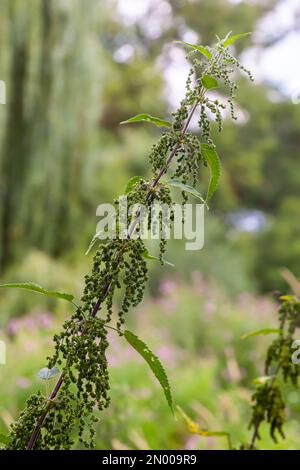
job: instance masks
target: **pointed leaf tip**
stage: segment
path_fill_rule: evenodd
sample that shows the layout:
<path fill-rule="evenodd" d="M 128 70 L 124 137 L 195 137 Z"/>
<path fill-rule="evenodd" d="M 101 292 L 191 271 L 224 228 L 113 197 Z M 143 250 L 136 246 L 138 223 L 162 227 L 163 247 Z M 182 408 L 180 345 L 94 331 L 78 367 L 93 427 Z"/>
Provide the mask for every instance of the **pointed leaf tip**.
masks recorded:
<path fill-rule="evenodd" d="M 250 32 L 246 32 L 248 33 L 235 34 L 237 35 L 230 36 L 230 35 L 222 40 L 221 42 L 224 47 L 227 47 L 232 44 L 238 40 L 243 38 L 247 36 L 253 34 Z"/>
<path fill-rule="evenodd" d="M 172 124 L 169 121 L 158 118 L 146 113 L 142 113 L 134 116 L 120 123 L 122 125 L 127 124 L 144 121 L 152 123 L 159 127 L 171 127 Z"/>
<path fill-rule="evenodd" d="M 73 301 L 74 297 L 72 294 L 67 293 L 48 290 L 37 284 L 32 282 L 25 282 L 23 283 L 12 283 L 0 284 L 0 288 L 15 288 L 24 289 L 32 291 L 37 292 L 46 296 L 54 297 L 65 300 L 71 302 Z"/>
<path fill-rule="evenodd" d="M 181 44 L 182 44 L 191 48 L 198 51 L 199 52 L 203 55 L 210 60 L 214 57 L 213 56 L 211 52 L 209 51 L 208 47 L 201 45 L 192 44 L 182 41 L 178 41 L 180 40 L 174 42 Z"/>

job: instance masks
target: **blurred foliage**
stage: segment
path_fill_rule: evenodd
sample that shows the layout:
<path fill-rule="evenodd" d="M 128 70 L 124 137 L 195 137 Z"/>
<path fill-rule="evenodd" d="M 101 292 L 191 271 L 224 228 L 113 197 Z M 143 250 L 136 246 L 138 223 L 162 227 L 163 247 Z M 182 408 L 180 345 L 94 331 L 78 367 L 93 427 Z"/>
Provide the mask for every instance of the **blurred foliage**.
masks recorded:
<path fill-rule="evenodd" d="M 282 0 L 246 1 L 212 0 L 153 0 L 135 22 L 120 14 L 117 0 L 88 0 L 63 0 L 2 0 L 0 4 L 1 28 L 0 79 L 6 82 L 7 104 L 0 106 L 0 263 L 1 282 L 33 280 L 50 289 L 62 289 L 80 296 L 83 276 L 88 271 L 91 258 L 83 256 L 96 227 L 95 211 L 98 204 L 111 201 L 122 192 L 130 176 L 145 174 L 145 160 L 160 131 L 145 124 L 119 128 L 119 122 L 142 111 L 166 118 L 173 109 L 165 73 L 170 66 L 174 71 L 174 58 L 180 60 L 180 46 L 172 44 L 173 39 L 209 43 L 228 32 L 255 31 L 264 16 Z M 300 201 L 300 108 L 267 83 L 248 84 L 241 78 L 238 94 L 239 120 L 234 124 L 227 122 L 221 137 L 215 134 L 224 169 L 221 184 L 206 216 L 204 249 L 196 253 L 185 251 L 181 241 L 171 241 L 167 258 L 175 264 L 175 269 L 152 264 L 147 304 L 132 316 L 133 327 L 162 357 L 172 351 L 169 367 L 178 403 L 196 419 L 204 418 L 211 428 L 230 431 L 235 442 L 247 439 L 246 423 L 249 417 L 249 392 L 245 387 L 255 375 L 268 339 L 252 339 L 246 344 L 239 339 L 241 334 L 256 328 L 274 326 L 273 309 L 267 301 L 248 293 L 286 288 L 278 270 L 288 267 L 296 276 L 300 275 L 299 209 Z M 222 439 L 205 439 L 188 435 L 182 422 L 174 422 L 144 368 L 117 345 L 112 354 L 119 357 L 112 373 L 113 403 L 98 428 L 98 448 L 220 448 L 225 445 Z M 0 323 L 8 343 L 9 364 L 1 370 L 0 422 L 4 432 L 7 425 L 23 406 L 29 391 L 39 386 L 34 377 L 51 345 L 50 337 L 68 313 L 66 305 L 31 294 L 11 291 L 0 293 Z M 245 209 L 261 211 L 267 219 L 266 229 L 257 233 L 242 233 L 228 222 L 228 215 Z M 275 448 L 298 448 L 300 427 L 292 417 L 299 408 L 298 397 L 287 390 L 290 407 L 289 439 Z M 239 55 L 259 46 L 254 35 L 236 44 Z M 267 435 L 263 435 L 263 448 L 274 448 Z M 16 333 L 11 322 L 23 322 Z M 272 47 L 272 38 L 265 32 L 266 43 Z M 172 275 L 172 281 L 164 282 L 162 277 Z M 186 286 L 194 272 L 192 285 Z M 49 311 L 56 313 L 57 318 L 48 315 Z M 131 366 L 123 368 L 124 360 Z"/>
<path fill-rule="evenodd" d="M 88 9 L 82 0 L 46 0 L 22 2 L 4 0 L 1 4 L 1 74 L 7 85 L 7 106 L 1 106 L 0 121 L 1 210 L 0 215 L 0 268 L 6 279 L 12 272 L 6 269 L 21 262 L 29 250 L 37 249 L 53 257 L 77 258 L 83 253 L 96 223 L 94 215 L 97 204 L 110 201 L 121 191 L 128 178 L 134 174 L 144 174 L 144 160 L 159 132 L 141 124 L 128 129 L 118 127 L 120 121 L 142 111 L 166 117 L 170 110 L 166 80 L 162 72 L 171 62 L 172 39 L 185 39 L 185 34 L 194 34 L 203 43 L 214 41 L 215 33 L 222 35 L 229 31 L 254 31 L 258 22 L 280 2 L 275 0 L 252 2 L 162 0 L 149 3 L 145 13 L 135 21 L 124 19 L 113 0 L 90 0 Z M 285 100 L 284 96 L 266 84 L 250 85 L 241 79 L 239 94 L 240 118 L 237 124 L 227 123 L 219 146 L 224 169 L 221 187 L 213 203 L 213 216 L 207 216 L 206 247 L 196 258 L 198 267 L 233 292 L 255 288 L 266 290 L 283 286 L 278 273 L 282 265 L 292 269 L 298 276 L 297 250 L 285 250 L 288 232 L 289 246 L 297 244 L 297 232 L 289 215 L 284 216 L 285 199 L 293 198 L 295 207 L 299 198 L 300 168 L 296 158 L 299 152 L 299 107 Z M 237 232 L 233 238 L 224 220 L 227 213 L 245 208 L 262 210 L 270 222 L 270 230 L 260 235 L 248 236 L 247 244 L 243 242 L 244 235 Z M 256 45 L 250 37 L 236 44 L 239 52 Z M 182 263 L 181 250 L 172 244 L 172 257 Z M 215 249 L 222 262 L 216 263 L 212 253 Z M 228 282 L 228 268 L 234 277 Z M 211 224 L 218 228 L 216 233 L 210 230 Z M 265 246 L 271 232 L 272 242 Z M 284 228 L 276 229 L 283 222 Z"/>

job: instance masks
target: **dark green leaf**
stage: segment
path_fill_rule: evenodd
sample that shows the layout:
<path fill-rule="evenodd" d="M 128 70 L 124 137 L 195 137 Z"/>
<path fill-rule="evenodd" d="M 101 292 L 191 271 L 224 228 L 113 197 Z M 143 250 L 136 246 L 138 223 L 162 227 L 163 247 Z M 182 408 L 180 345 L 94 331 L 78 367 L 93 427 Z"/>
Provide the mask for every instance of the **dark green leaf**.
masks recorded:
<path fill-rule="evenodd" d="M 125 195 L 126 195 L 132 190 L 136 183 L 144 179 L 140 176 L 133 176 L 132 179 L 131 177 L 127 183 L 125 190 Z"/>
<path fill-rule="evenodd" d="M 50 291 L 45 289 L 39 285 L 35 283 L 30 282 L 27 282 L 23 283 L 14 283 L 0 284 L 0 288 L 15 288 L 24 289 L 37 292 L 44 295 L 58 298 L 71 302 L 73 301 L 74 297 L 72 294 L 59 292 L 55 291 Z"/>
<path fill-rule="evenodd" d="M 165 371 L 160 361 L 159 360 L 142 340 L 141 340 L 134 334 L 128 330 L 125 330 L 124 334 L 125 338 L 130 345 L 143 357 L 148 364 L 157 379 L 162 387 L 168 404 L 173 414 L 173 402 L 169 382 Z"/>
<path fill-rule="evenodd" d="M 177 43 L 183 44 L 198 51 L 203 55 L 210 60 L 214 57 L 213 56 L 212 54 L 206 46 L 191 44 L 186 42 L 180 41 L 174 41 Z"/>
<path fill-rule="evenodd" d="M 206 74 L 201 79 L 202 84 L 207 90 L 220 87 L 218 82 L 213 76 Z"/>
<path fill-rule="evenodd" d="M 203 156 L 206 160 L 210 168 L 211 173 L 211 177 L 207 194 L 206 198 L 206 202 L 208 202 L 216 191 L 220 179 L 221 171 L 221 163 L 218 155 L 214 147 L 208 144 L 201 144 L 201 152 Z"/>
<path fill-rule="evenodd" d="M 281 330 L 280 329 L 272 328 L 265 328 L 263 329 L 257 330 L 243 335 L 241 338 L 242 339 L 247 339 L 247 338 L 261 335 L 278 334 L 279 334 Z"/>
<path fill-rule="evenodd" d="M 171 127 L 172 124 L 168 121 L 152 116 L 149 114 L 143 113 L 135 116 L 125 121 L 123 121 L 119 124 L 125 124 L 139 122 L 143 121 L 150 122 L 154 124 L 159 127 Z"/>

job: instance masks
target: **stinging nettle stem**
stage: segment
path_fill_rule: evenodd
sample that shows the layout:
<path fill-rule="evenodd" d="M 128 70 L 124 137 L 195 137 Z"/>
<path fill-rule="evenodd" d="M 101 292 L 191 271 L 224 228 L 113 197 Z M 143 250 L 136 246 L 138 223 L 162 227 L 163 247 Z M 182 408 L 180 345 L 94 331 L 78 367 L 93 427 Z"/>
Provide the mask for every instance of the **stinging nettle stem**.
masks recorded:
<path fill-rule="evenodd" d="M 154 180 L 146 196 L 146 201 L 150 200 L 152 190 L 158 185 L 162 177 L 166 172 L 180 146 L 182 140 L 187 130 L 201 98 L 198 98 L 193 105 L 182 129 L 179 137 L 168 157 L 167 157 L 165 165 L 161 169 L 157 176 Z M 33 450 L 35 444 L 38 438 L 50 407 L 48 405 L 39 419 L 34 429 L 28 442 L 27 449 L 25 450 Z M 103 302 L 108 294 L 110 286 L 110 282 L 108 282 L 104 287 L 102 294 L 97 301 L 91 313 L 91 317 L 95 317 L 99 311 Z M 54 399 L 57 395 L 63 383 L 64 375 L 62 372 L 50 396 L 50 399 Z M 139 213 L 129 228 L 127 240 L 131 238 L 139 221 Z M 205 92 L 202 88 L 200 96 Z"/>

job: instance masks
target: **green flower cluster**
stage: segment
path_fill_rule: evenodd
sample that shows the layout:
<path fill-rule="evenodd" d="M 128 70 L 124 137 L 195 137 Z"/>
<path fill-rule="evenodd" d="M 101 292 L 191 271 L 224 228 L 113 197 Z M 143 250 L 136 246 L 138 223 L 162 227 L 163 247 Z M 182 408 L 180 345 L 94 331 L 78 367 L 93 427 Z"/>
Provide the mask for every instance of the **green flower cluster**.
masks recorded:
<path fill-rule="evenodd" d="M 285 421 L 285 406 L 280 387 L 276 381 L 271 380 L 258 386 L 252 398 L 255 404 L 253 408 L 251 421 L 249 427 L 255 427 L 259 423 L 266 421 L 270 426 L 270 434 L 273 440 L 277 442 L 276 432 L 278 432 L 284 439 L 284 434 L 282 428 Z M 259 432 L 257 436 L 259 439 Z"/>
<path fill-rule="evenodd" d="M 280 388 L 279 377 L 280 373 L 285 382 L 290 381 L 294 386 L 298 386 L 298 380 L 300 373 L 300 364 L 295 364 L 292 360 L 293 350 L 292 346 L 294 342 L 294 334 L 300 326 L 300 303 L 297 297 L 289 296 L 283 296 L 278 315 L 279 323 L 279 335 L 270 345 L 267 352 L 265 364 L 265 372 L 267 375 L 264 379 L 262 384 L 259 383 L 253 397 L 252 415 L 250 427 L 253 427 L 257 437 L 259 438 L 258 428 L 263 421 L 270 423 L 270 434 L 276 443 L 276 431 L 284 438 L 282 429 L 285 419 L 285 405 Z"/>

